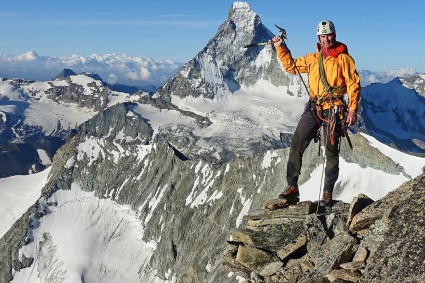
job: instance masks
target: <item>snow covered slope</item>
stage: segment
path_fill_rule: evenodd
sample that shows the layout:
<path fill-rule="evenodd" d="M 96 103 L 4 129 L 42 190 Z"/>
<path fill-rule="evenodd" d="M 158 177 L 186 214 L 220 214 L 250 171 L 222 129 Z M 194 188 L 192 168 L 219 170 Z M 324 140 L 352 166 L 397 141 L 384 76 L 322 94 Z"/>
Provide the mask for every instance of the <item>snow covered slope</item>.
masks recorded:
<path fill-rule="evenodd" d="M 22 120 L 22 123 L 29 126 L 40 127 L 45 135 L 51 135 L 64 130 L 72 129 L 94 116 L 99 110 L 112 105 L 116 103 L 124 101 L 131 96 L 126 93 L 113 92 L 106 88 L 103 82 L 92 78 L 86 75 L 75 75 L 52 81 L 42 81 L 38 82 L 13 79 L 4 79 L 0 80 L 0 115 L 3 117 L 2 122 L 7 125 L 9 119 Z M 122 97 L 118 100 L 116 97 Z M 20 138 L 16 134 L 16 138 Z"/>
<path fill-rule="evenodd" d="M 425 155 L 425 92 L 424 83 L 425 75 L 419 75 L 400 79 L 395 79 L 388 83 L 384 84 L 374 84 L 362 89 L 362 96 L 361 105 L 362 109 L 361 116 L 363 120 L 365 128 L 362 129 L 382 142 L 404 151 L 418 154 Z"/>
<path fill-rule="evenodd" d="M 33 265 L 16 273 L 12 282 L 112 282 L 139 282 L 140 274 L 144 274 L 145 282 L 159 283 L 165 281 L 155 278 L 155 274 L 147 274 L 146 267 L 156 247 L 156 242 L 143 242 L 144 229 L 135 212 L 128 206 L 120 205 L 110 199 L 100 199 L 92 193 L 81 192 L 77 184 L 72 184 L 71 190 L 65 191 L 61 190 L 56 192 L 49 198 L 40 200 L 39 205 L 51 211 L 37 224 L 37 228 L 32 231 L 33 242 L 21 251 L 27 257 L 32 257 L 36 259 Z M 48 205 L 55 202 L 55 206 Z"/>
<path fill-rule="evenodd" d="M 28 209 L 41 195 L 41 190 L 47 182 L 47 177 L 51 169 L 49 168 L 41 172 L 33 175 L 16 176 L 0 179 L 0 238 L 6 233 L 17 219 L 21 217 Z"/>

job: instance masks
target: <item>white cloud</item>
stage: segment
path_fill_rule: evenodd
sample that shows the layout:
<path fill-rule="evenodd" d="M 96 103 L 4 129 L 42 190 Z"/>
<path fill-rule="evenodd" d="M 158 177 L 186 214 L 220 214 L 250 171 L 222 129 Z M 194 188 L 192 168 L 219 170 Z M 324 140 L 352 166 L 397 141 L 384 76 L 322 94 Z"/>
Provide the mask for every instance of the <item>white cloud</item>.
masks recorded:
<path fill-rule="evenodd" d="M 118 82 L 117 80 L 118 78 L 115 74 L 111 73 L 110 73 L 108 77 L 107 82 L 111 84 L 114 84 Z"/>
<path fill-rule="evenodd" d="M 34 51 L 30 51 L 23 54 L 19 55 L 15 57 L 14 57 L 16 61 L 34 61 L 38 59 L 39 59 L 39 55 L 35 52 Z"/>
<path fill-rule="evenodd" d="M 76 73 L 89 72 L 98 73 L 107 83 L 117 83 L 140 86 L 154 85 L 158 87 L 163 85 L 167 79 L 176 74 L 180 69 L 183 64 L 167 60 L 156 60 L 149 58 L 144 58 L 113 53 L 102 55 L 94 54 L 87 56 L 74 55 L 67 57 L 57 57 L 39 56 L 35 51 L 30 51 L 20 55 L 15 56 L 0 54 L 0 77 L 12 78 L 14 77 L 41 81 L 50 80 L 58 74 L 65 68 L 71 69 Z"/>
<path fill-rule="evenodd" d="M 146 68 L 145 67 L 141 67 L 140 70 L 140 75 L 142 80 L 149 80 L 151 77 L 150 71 Z"/>

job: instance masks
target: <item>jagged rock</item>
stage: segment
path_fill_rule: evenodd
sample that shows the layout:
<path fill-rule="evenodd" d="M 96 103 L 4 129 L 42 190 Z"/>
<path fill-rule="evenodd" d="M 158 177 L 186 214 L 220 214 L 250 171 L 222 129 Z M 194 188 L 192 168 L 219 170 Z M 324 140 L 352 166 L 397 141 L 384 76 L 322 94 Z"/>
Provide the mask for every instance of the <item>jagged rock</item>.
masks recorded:
<path fill-rule="evenodd" d="M 284 217 L 275 218 L 257 219 L 256 217 L 253 219 L 249 219 L 249 217 L 245 217 L 246 220 L 247 218 L 247 228 L 253 230 L 262 230 L 264 226 L 278 225 L 288 223 L 295 221 L 301 221 L 301 220 Z"/>
<path fill-rule="evenodd" d="M 259 274 L 264 277 L 265 276 L 270 276 L 274 274 L 283 266 L 283 262 L 279 261 L 275 262 L 273 262 L 268 264 L 261 270 Z"/>
<path fill-rule="evenodd" d="M 255 246 L 261 248 L 261 249 L 276 250 L 292 242 L 304 229 L 302 222 L 298 221 L 293 221 L 291 222 L 287 222 L 286 225 L 282 225 L 264 226 L 262 230 L 258 231 L 254 231 L 250 229 L 239 229 L 232 232 L 232 236 L 235 241 L 239 241 L 248 245 Z"/>
<path fill-rule="evenodd" d="M 300 264 L 300 265 L 304 272 L 309 272 L 313 270 L 314 268 L 314 263 L 309 259 L 304 259 Z"/>
<path fill-rule="evenodd" d="M 351 222 L 349 227 L 350 231 L 355 232 L 356 232 L 369 228 L 374 222 L 382 217 L 382 215 L 380 214 L 375 214 L 371 211 L 375 211 L 373 209 L 367 210 L 365 208 L 365 210 L 358 214 L 354 216 Z"/>
<path fill-rule="evenodd" d="M 222 263 L 222 265 L 226 267 L 231 270 L 238 275 L 244 278 L 249 278 L 251 273 L 250 269 L 249 269 L 238 262 L 235 257 L 236 253 L 237 252 L 233 253 L 232 251 L 228 251 L 223 258 Z"/>
<path fill-rule="evenodd" d="M 300 278 L 302 278 L 303 270 L 300 264 L 295 264 L 290 267 L 283 269 L 280 275 L 276 278 L 277 280 L 273 282 L 291 283 L 294 283 L 299 282 Z"/>
<path fill-rule="evenodd" d="M 381 223 L 383 227 L 380 241 L 376 241 L 376 246 L 372 248 L 370 236 L 362 241 L 362 244 L 371 251 L 364 275 L 360 282 L 380 282 L 384 281 L 391 282 L 420 282 L 425 276 L 425 237 L 425 213 L 424 209 L 425 201 L 425 173 L 417 178 L 408 182 L 382 199 L 382 202 L 394 205 L 386 211 Z"/>
<path fill-rule="evenodd" d="M 234 230 L 236 231 L 232 231 L 232 239 L 236 240 L 235 241 L 243 243 L 249 245 L 254 245 L 254 240 L 252 239 L 253 233 L 252 235 L 251 230 Z"/>
<path fill-rule="evenodd" d="M 384 236 L 388 229 L 388 228 L 385 224 L 381 219 L 379 219 L 373 224 L 363 238 L 359 246 L 359 249 L 365 249 L 370 252 L 369 254 L 369 258 L 371 257 L 370 256 L 377 252 L 379 253 L 378 249 L 379 249 L 380 244 L 384 241 Z M 367 263 L 370 262 L 368 258 Z"/>
<path fill-rule="evenodd" d="M 254 215 L 245 216 L 244 219 L 248 221 L 250 226 L 257 226 L 268 225 L 266 220 L 275 219 L 279 219 L 289 217 L 292 219 L 297 219 L 303 220 L 305 216 L 312 213 L 315 209 L 316 205 L 309 201 L 300 202 L 295 205 L 286 205 L 282 207 L 284 208 L 279 209 L 275 209 Z M 281 200 L 271 200 L 266 203 L 276 202 L 275 201 L 279 202 Z M 285 203 L 285 200 L 282 201 Z"/>
<path fill-rule="evenodd" d="M 349 262 L 341 264 L 340 267 L 347 270 L 354 270 L 352 271 L 359 270 L 365 268 L 366 265 L 364 261 L 351 261 L 353 262 Z"/>
<path fill-rule="evenodd" d="M 338 234 L 343 233 L 347 233 L 348 229 L 346 225 L 347 219 L 347 212 L 346 214 L 347 208 L 345 211 L 345 214 L 342 210 L 338 213 L 335 212 L 328 215 L 327 214 L 326 220 L 326 224 L 325 229 L 326 229 L 329 236 L 332 237 Z"/>
<path fill-rule="evenodd" d="M 319 247 L 309 252 L 310 257 L 315 266 L 315 271 L 310 274 L 307 278 L 311 278 L 312 279 L 320 277 L 330 272 L 334 268 L 338 266 L 342 263 L 349 261 L 352 257 L 357 247 L 356 239 L 347 233 L 342 233 L 337 235 Z"/>
<path fill-rule="evenodd" d="M 274 199 L 265 203 L 264 208 L 272 211 L 278 209 L 286 207 L 290 204 L 289 203 L 287 199 Z"/>
<path fill-rule="evenodd" d="M 351 232 L 356 232 L 365 229 L 369 228 L 375 221 L 382 218 L 390 213 L 391 209 L 400 203 L 407 201 L 412 198 L 414 192 L 407 186 L 402 186 L 396 191 L 391 192 L 384 198 L 368 206 L 354 216 L 349 228 Z"/>
<path fill-rule="evenodd" d="M 236 257 L 236 261 L 242 265 L 258 273 L 262 271 L 265 266 L 271 263 L 279 261 L 277 257 L 272 255 L 272 254 L 259 249 L 254 247 L 240 245 Z"/>
<path fill-rule="evenodd" d="M 321 245 L 330 239 L 323 224 L 319 218 L 314 215 L 310 215 L 306 217 L 304 224 L 306 232 L 307 240 L 308 240 L 307 245 L 307 249 L 309 253 L 312 253 L 319 249 L 320 249 Z"/>
<path fill-rule="evenodd" d="M 359 247 L 353 258 L 354 263 L 355 262 L 357 261 L 361 262 L 365 262 L 369 254 L 369 253 L 367 249 L 363 247 Z"/>
<path fill-rule="evenodd" d="M 360 194 L 356 197 L 355 197 L 351 203 L 350 210 L 349 208 L 349 213 L 347 221 L 347 226 L 349 226 L 354 216 L 356 215 L 366 207 L 374 202 L 374 201 L 365 195 L 364 194 Z"/>
<path fill-rule="evenodd" d="M 282 260 L 284 260 L 290 255 L 306 245 L 307 241 L 307 237 L 303 234 L 301 234 L 291 243 L 288 244 L 282 248 L 277 251 L 277 253 L 278 257 Z"/>
<path fill-rule="evenodd" d="M 240 263 L 260 276 L 264 282 L 329 282 L 325 275 L 341 264 L 351 262 L 358 246 L 357 239 L 351 236 L 346 225 L 350 205 L 340 202 L 335 204 L 330 214 L 311 214 L 314 210 L 314 204 L 309 202 L 290 206 L 245 217 L 247 228 L 235 230 L 232 234 L 233 241 L 244 243 L 239 248 L 237 258 L 247 263 Z M 274 253 L 281 259 L 273 262 L 270 257 Z M 360 268 L 364 267 L 364 263 L 356 263 Z M 258 266 L 262 266 L 261 270 Z"/>
<path fill-rule="evenodd" d="M 337 270 L 333 270 L 328 274 L 325 276 L 332 282 L 336 282 L 338 279 L 350 282 L 358 282 L 359 279 L 361 275 L 360 272 L 353 271 L 341 269 Z"/>
<path fill-rule="evenodd" d="M 359 231 L 356 232 L 356 236 L 359 238 L 364 238 L 364 237 L 369 230 L 370 229 L 367 228 L 363 229 Z"/>

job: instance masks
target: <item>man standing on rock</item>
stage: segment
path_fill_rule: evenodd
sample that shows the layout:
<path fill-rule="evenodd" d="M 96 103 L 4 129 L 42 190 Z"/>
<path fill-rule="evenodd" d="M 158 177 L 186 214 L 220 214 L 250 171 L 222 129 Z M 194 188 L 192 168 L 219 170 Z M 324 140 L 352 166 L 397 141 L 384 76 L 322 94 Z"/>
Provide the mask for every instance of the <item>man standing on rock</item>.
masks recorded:
<path fill-rule="evenodd" d="M 336 32 L 335 27 L 331 21 L 326 20 L 318 23 L 317 28 L 317 33 L 319 41 L 316 52 L 297 58 L 293 59 L 281 36 L 274 37 L 272 41 L 276 49 L 277 57 L 287 72 L 294 74 L 301 73 L 308 73 L 309 100 L 301 117 L 292 139 L 287 168 L 287 187 L 278 197 L 282 199 L 286 199 L 290 202 L 299 202 L 298 180 L 301 170 L 303 153 L 313 138 L 320 138 L 320 129 L 323 125 L 326 161 L 323 195 L 320 202 L 320 206 L 330 206 L 332 202 L 332 193 L 339 174 L 339 153 L 340 139 L 344 132 L 344 127 L 353 125 L 357 119 L 358 104 L 360 99 L 360 79 L 355 67 L 354 59 L 349 55 L 346 44 L 336 41 Z M 348 105 L 343 97 L 346 93 L 348 97 Z"/>

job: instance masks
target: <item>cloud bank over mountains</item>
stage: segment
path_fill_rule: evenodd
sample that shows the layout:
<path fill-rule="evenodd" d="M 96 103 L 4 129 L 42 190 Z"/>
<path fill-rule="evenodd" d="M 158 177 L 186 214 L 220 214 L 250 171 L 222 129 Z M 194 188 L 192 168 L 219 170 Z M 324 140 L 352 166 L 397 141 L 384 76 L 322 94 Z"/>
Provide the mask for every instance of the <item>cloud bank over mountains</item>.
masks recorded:
<path fill-rule="evenodd" d="M 102 55 L 93 54 L 88 56 L 73 55 L 69 57 L 59 57 L 39 56 L 35 51 L 30 51 L 20 55 L 8 55 L 0 54 L 0 76 L 8 78 L 21 78 L 40 81 L 50 80 L 65 68 L 72 69 L 75 73 L 90 72 L 99 74 L 103 80 L 111 84 L 117 83 L 138 86 L 142 87 L 152 85 L 158 87 L 164 84 L 166 80 L 173 76 L 179 71 L 183 64 L 169 60 L 159 60 L 148 58 L 144 58 L 113 53 Z"/>
<path fill-rule="evenodd" d="M 20 55 L 10 55 L 0 54 L 0 77 L 11 78 L 17 78 L 41 81 L 45 81 L 50 80 L 60 73 L 63 69 L 70 69 L 79 74 L 84 72 L 97 73 L 106 82 L 110 84 L 121 84 L 142 87 L 150 87 L 147 89 L 155 89 L 163 85 L 167 80 L 175 75 L 182 67 L 184 63 L 167 60 L 161 60 L 113 53 L 101 55 L 94 54 L 87 56 L 74 55 L 67 57 L 61 57 L 39 56 L 35 51 L 30 51 Z M 367 70 L 358 70 L 361 77 L 362 87 L 374 83 L 386 83 L 397 77 L 404 77 L 417 74 L 416 70 L 407 67 L 398 69 L 379 72 L 374 72 Z"/>

